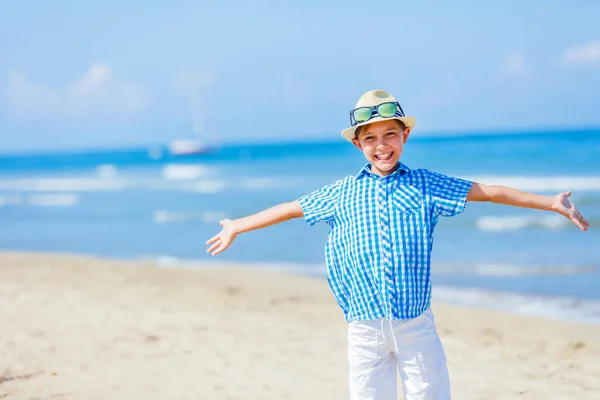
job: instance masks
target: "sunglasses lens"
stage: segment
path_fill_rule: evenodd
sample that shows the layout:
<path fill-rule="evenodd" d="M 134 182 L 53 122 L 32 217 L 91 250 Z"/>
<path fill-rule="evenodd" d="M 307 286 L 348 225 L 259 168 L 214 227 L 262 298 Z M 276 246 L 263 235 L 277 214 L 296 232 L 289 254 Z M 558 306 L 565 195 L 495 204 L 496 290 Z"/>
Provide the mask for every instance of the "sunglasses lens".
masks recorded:
<path fill-rule="evenodd" d="M 371 109 L 365 107 L 363 108 L 359 108 L 355 110 L 354 109 L 353 116 L 354 118 L 357 123 L 368 121 L 371 117 L 372 113 Z"/>
<path fill-rule="evenodd" d="M 396 104 L 394 103 L 384 103 L 378 106 L 378 113 L 383 117 L 391 117 L 395 115 L 396 111 Z"/>

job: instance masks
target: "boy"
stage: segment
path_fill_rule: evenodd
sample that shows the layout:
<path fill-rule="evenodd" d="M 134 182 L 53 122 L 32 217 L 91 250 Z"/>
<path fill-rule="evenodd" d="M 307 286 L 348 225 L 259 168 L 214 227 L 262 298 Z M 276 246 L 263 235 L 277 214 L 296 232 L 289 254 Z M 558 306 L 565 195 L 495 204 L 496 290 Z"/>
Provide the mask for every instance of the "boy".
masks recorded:
<path fill-rule="evenodd" d="M 351 127 L 342 131 L 342 136 L 362 151 L 368 162 L 356 176 L 349 176 L 292 202 L 281 204 L 246 218 L 221 221 L 222 231 L 206 242 L 211 245 L 207 252 L 215 255 L 226 249 L 238 234 L 265 227 L 294 218 L 304 217 L 308 223 L 327 222 L 331 228 L 325 250 L 329 285 L 348 322 L 348 356 L 351 399 L 369 399 L 384 400 L 397 398 L 396 375 L 400 373 L 406 399 L 450 399 L 450 386 L 444 351 L 437 333 L 431 308 L 430 256 L 433 242 L 433 231 L 439 216 L 453 216 L 462 213 L 467 201 L 485 201 L 557 212 L 567 217 L 581 229 L 587 231 L 589 224 L 569 200 L 570 192 L 548 197 L 527 193 L 501 186 L 489 186 L 443 175 L 423 169 L 413 170 L 400 162 L 403 147 L 415 125 L 415 117 L 405 116 L 395 97 L 381 89 L 364 93 L 350 114 Z"/>

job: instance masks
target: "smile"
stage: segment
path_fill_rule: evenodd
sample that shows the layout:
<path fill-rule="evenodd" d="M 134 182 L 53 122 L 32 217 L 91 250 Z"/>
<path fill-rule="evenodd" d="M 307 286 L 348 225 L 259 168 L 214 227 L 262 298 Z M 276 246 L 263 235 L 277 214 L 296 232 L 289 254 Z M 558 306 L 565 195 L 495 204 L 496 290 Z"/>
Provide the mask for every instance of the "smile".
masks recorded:
<path fill-rule="evenodd" d="M 392 158 L 393 152 L 388 152 L 390 153 L 378 154 L 374 155 L 374 158 L 378 160 L 388 160 Z"/>

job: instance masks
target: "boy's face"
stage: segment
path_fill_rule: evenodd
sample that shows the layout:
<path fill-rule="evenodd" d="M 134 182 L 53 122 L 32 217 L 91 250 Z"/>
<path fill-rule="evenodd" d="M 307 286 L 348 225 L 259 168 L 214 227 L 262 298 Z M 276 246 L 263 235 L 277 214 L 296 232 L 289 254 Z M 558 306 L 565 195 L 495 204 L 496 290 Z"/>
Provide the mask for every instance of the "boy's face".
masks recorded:
<path fill-rule="evenodd" d="M 372 123 L 362 127 L 357 138 L 353 139 L 353 144 L 361 150 L 369 163 L 372 165 L 371 170 L 374 173 L 381 176 L 386 176 L 390 174 L 395 170 L 402 153 L 403 147 L 407 140 L 410 133 L 410 128 L 404 128 L 404 132 L 400 127 L 396 120 L 387 120 Z"/>

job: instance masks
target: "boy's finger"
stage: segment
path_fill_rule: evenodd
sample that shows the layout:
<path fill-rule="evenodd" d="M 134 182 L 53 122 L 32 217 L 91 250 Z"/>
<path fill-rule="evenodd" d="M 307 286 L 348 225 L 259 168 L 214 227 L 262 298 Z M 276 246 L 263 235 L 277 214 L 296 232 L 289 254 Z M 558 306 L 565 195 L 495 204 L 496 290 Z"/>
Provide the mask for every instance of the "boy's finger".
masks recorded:
<path fill-rule="evenodd" d="M 587 229 L 591 226 L 590 225 L 587 221 L 583 220 L 582 222 L 583 226 Z"/>
<path fill-rule="evenodd" d="M 218 254 L 224 250 L 225 250 L 226 246 L 222 245 L 224 244 L 222 242 L 217 249 L 212 255 L 214 256 Z"/>
<path fill-rule="evenodd" d="M 206 245 L 210 244 L 216 241 L 217 239 L 218 241 L 219 235 L 217 234 L 206 242 Z"/>
<path fill-rule="evenodd" d="M 585 231 L 588 229 L 577 219 L 573 219 L 573 221 L 581 230 Z"/>
<path fill-rule="evenodd" d="M 220 241 L 215 243 L 207 250 L 207 253 L 210 253 L 221 245 Z"/>
<path fill-rule="evenodd" d="M 590 226 L 590 224 L 580 213 L 580 218 L 583 223 L 588 227 Z"/>
<path fill-rule="evenodd" d="M 575 215 L 579 222 L 580 221 L 584 226 L 589 227 L 590 225 L 588 221 L 587 221 L 579 211 L 576 211 Z"/>

